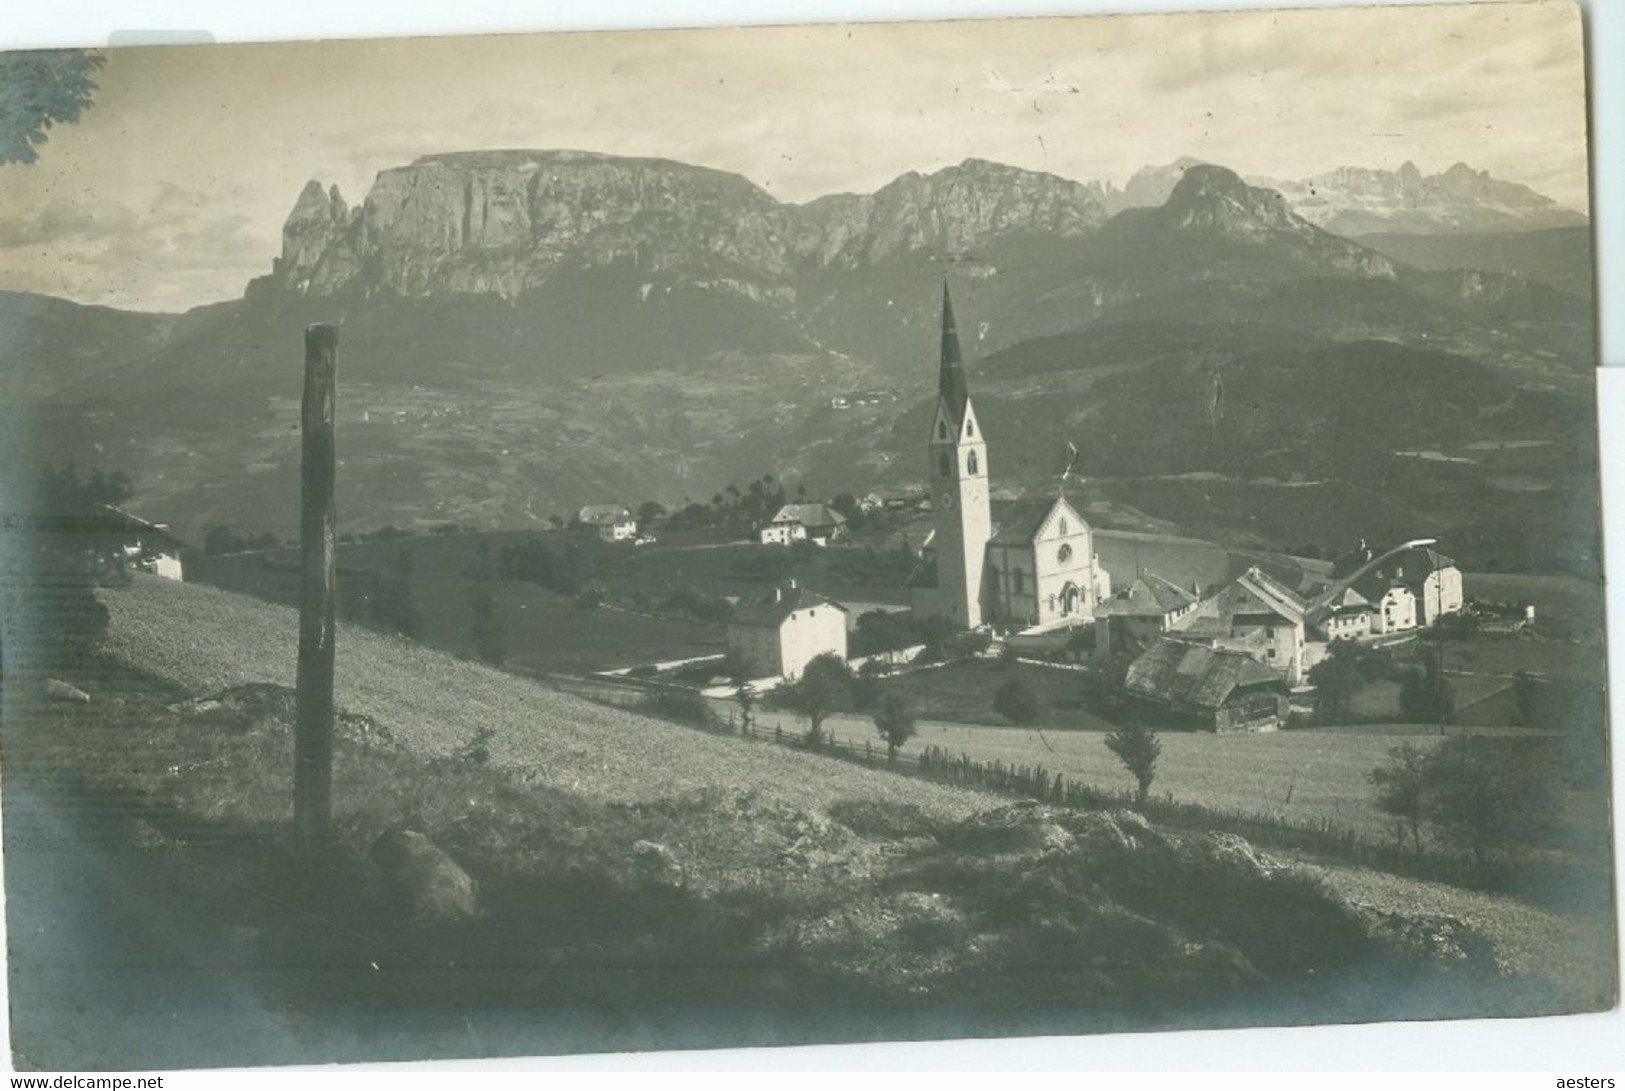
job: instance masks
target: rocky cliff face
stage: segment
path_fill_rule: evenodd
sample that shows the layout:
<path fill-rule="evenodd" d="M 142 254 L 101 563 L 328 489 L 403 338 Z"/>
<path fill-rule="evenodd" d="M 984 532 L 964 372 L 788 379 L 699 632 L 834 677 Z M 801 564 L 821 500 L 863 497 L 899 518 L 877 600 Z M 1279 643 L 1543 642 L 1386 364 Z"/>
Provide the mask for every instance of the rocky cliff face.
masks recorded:
<path fill-rule="evenodd" d="M 801 206 L 783 204 L 741 176 L 662 160 L 629 159 L 572 151 L 496 151 L 432 155 L 380 174 L 362 206 L 350 211 L 338 194 L 312 182 L 302 192 L 284 228 L 284 246 L 272 280 L 300 296 L 386 290 L 405 296 L 489 294 L 511 297 L 544 284 L 562 269 L 625 265 L 649 276 L 730 288 L 754 298 L 785 293 L 785 279 L 799 272 L 831 267 L 851 268 L 922 250 L 946 254 L 964 253 L 997 236 L 1028 231 L 1075 238 L 1106 218 L 1094 189 L 1058 177 L 975 160 L 928 175 L 909 173 L 872 195 L 836 195 Z"/>
<path fill-rule="evenodd" d="M 921 250 L 961 257 L 995 238 L 1008 234 L 1039 233 L 1066 238 L 1081 237 L 1104 221 L 1107 215 L 1096 188 L 1055 176 L 976 159 L 927 175 L 907 173 L 870 196 L 839 195 L 815 201 L 794 211 L 800 254 L 818 265 L 852 268 Z"/>
<path fill-rule="evenodd" d="M 1226 248 L 1225 264 L 1233 269 L 1235 261 L 1262 258 L 1278 278 L 1300 273 L 1343 274 L 1364 278 L 1394 278 L 1395 265 L 1380 253 L 1323 230 L 1297 214 L 1279 191 L 1251 185 L 1227 168 L 1199 163 L 1185 168 L 1172 192 L 1159 208 L 1133 210 L 1113 220 L 1106 235 L 1130 256 L 1134 253 L 1159 254 L 1190 252 L 1198 246 L 1211 256 L 1215 245 Z"/>

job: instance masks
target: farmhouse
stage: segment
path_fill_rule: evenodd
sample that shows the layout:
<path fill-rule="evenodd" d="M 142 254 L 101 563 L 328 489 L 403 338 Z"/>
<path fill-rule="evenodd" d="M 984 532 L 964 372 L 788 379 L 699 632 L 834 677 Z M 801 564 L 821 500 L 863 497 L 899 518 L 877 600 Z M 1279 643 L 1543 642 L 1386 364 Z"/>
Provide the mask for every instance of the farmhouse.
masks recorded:
<path fill-rule="evenodd" d="M 1461 571 L 1455 561 L 1428 547 L 1417 547 L 1399 554 L 1386 563 L 1413 594 L 1416 604 L 1417 625 L 1426 626 L 1434 624 L 1440 617 L 1462 611 L 1465 601 Z"/>
<path fill-rule="evenodd" d="M 605 541 L 622 541 L 635 539 L 637 532 L 637 524 L 630 511 L 624 506 L 610 504 L 606 505 L 589 505 L 580 509 L 577 517 L 579 523 L 595 528 L 599 538 Z"/>
<path fill-rule="evenodd" d="M 1307 637 L 1305 622 L 1308 605 L 1293 591 L 1255 566 L 1170 624 L 1175 636 L 1248 655 L 1281 675 L 1292 686 L 1302 683 L 1307 667 L 1305 659 Z"/>
<path fill-rule="evenodd" d="M 120 542 L 120 548 L 128 565 L 167 579 L 182 581 L 184 576 L 180 542 L 173 536 L 166 524 L 155 524 L 111 505 L 102 505 L 97 524 L 98 532 L 107 534 Z"/>
<path fill-rule="evenodd" d="M 1371 604 L 1373 610 L 1370 633 L 1381 636 L 1416 629 L 1417 623 L 1415 595 L 1407 585 L 1395 576 L 1374 569 L 1355 580 L 1352 587 Z"/>
<path fill-rule="evenodd" d="M 1341 639 L 1361 639 L 1371 634 L 1376 614 L 1375 607 L 1359 592 L 1350 586 L 1335 593 L 1325 603 L 1311 610 L 1309 621 L 1315 634 L 1328 643 Z"/>
<path fill-rule="evenodd" d="M 810 540 L 819 545 L 825 545 L 844 536 L 846 520 L 840 513 L 821 503 L 784 504 L 769 522 L 759 528 L 759 541 L 763 544 L 788 545 L 801 540 Z"/>
<path fill-rule="evenodd" d="M 904 488 L 876 487 L 858 500 L 859 509 L 866 513 L 882 510 L 898 511 L 917 507 L 923 497 L 918 489 Z"/>
<path fill-rule="evenodd" d="M 1063 495 L 1050 500 L 1022 501 L 1006 506 L 995 525 L 991 508 L 988 447 L 972 404 L 948 290 L 944 284 L 937 407 L 926 446 L 932 485 L 933 547 L 909 579 L 910 601 L 917 618 L 940 618 L 959 630 L 977 629 L 988 623 L 1023 629 L 1053 628 L 1091 619 L 1096 604 L 1109 590 L 1109 581 L 1094 554 L 1090 527 Z"/>
<path fill-rule="evenodd" d="M 792 681 L 800 676 L 807 663 L 819 655 L 830 652 L 845 660 L 847 653 L 847 626 L 845 609 L 802 588 L 793 580 L 775 587 L 764 600 L 740 602 L 726 629 L 729 652 L 739 660 L 749 678 L 781 677 Z"/>
<path fill-rule="evenodd" d="M 1197 594 L 1153 573 L 1142 570 L 1130 584 L 1116 594 L 1101 600 L 1095 610 L 1095 654 L 1100 658 L 1141 651 L 1160 635 L 1170 630 L 1174 624 L 1194 610 L 1199 601 Z"/>
<path fill-rule="evenodd" d="M 1281 675 L 1241 652 L 1162 637 L 1130 665 L 1123 686 L 1126 693 L 1144 708 L 1174 723 L 1221 733 L 1273 731 L 1281 724 L 1288 712 L 1288 686 Z"/>

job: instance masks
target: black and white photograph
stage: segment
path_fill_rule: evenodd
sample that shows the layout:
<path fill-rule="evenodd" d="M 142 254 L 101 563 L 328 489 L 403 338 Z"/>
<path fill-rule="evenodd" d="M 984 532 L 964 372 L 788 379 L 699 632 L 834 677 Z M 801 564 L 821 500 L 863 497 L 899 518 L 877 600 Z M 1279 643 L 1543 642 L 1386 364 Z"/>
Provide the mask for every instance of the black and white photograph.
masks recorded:
<path fill-rule="evenodd" d="M 1616 1009 L 1620 977 L 1605 644 L 1586 23 L 1573 2 L 1501 2 L 239 42 L 0 51 L 0 778 L 10 1058 L 15 1071 L 148 1071 L 1107 1035 L 1339 1025 L 1570 1018 Z"/>

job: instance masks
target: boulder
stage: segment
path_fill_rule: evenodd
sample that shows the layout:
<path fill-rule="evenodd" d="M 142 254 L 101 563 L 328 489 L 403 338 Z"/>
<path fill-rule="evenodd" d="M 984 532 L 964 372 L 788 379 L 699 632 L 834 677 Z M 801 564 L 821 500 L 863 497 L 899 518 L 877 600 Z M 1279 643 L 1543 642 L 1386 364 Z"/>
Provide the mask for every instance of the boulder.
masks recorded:
<path fill-rule="evenodd" d="M 941 839 L 945 846 L 963 851 L 997 854 L 1040 854 L 1065 851 L 1073 847 L 1073 837 L 1062 827 L 1053 809 L 1033 801 L 1021 801 L 971 815 L 942 834 Z"/>
<path fill-rule="evenodd" d="M 685 878 L 684 869 L 674 853 L 667 846 L 647 840 L 639 840 L 632 846 L 637 876 L 643 882 L 650 885 L 674 888 L 683 886 Z"/>
<path fill-rule="evenodd" d="M 370 846 L 369 857 L 378 870 L 386 890 L 405 915 L 418 923 L 436 923 L 464 919 L 476 915 L 478 907 L 475 882 L 461 867 L 421 832 L 402 828 L 394 828 L 383 832 Z"/>
<path fill-rule="evenodd" d="M 49 700 L 84 704 L 89 703 L 91 699 L 88 693 L 56 678 L 48 678 L 45 685 L 45 695 Z"/>

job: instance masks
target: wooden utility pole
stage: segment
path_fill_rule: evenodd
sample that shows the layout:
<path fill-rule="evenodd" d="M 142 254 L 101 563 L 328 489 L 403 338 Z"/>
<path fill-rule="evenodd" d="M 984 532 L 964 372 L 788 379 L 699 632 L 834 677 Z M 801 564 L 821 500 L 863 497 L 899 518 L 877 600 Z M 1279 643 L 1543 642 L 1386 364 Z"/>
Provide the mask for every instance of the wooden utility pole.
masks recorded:
<path fill-rule="evenodd" d="M 294 819 L 300 849 L 308 854 L 317 850 L 330 839 L 332 820 L 332 760 L 335 723 L 335 488 L 336 466 L 335 421 L 337 327 L 330 325 L 313 325 L 307 328 L 302 414 L 301 507 L 301 593 L 296 685 L 298 718 L 295 735 Z"/>

